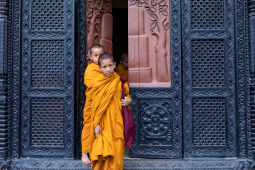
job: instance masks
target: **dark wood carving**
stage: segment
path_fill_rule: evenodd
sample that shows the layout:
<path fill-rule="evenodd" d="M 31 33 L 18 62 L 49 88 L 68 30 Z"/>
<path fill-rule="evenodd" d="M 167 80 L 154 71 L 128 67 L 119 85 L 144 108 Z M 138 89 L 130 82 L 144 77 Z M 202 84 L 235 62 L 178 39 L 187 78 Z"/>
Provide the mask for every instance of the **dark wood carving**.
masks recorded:
<path fill-rule="evenodd" d="M 7 71 L 7 42 L 6 44 L 7 38 L 8 10 L 8 5 L 7 0 L 3 0 L 1 1 L 0 2 L 0 124 L 1 128 L 0 135 L 0 140 L 2 141 L 0 145 L 0 159 L 5 159 L 7 151 L 7 139 L 8 135 L 7 116 L 8 107 L 7 106 L 7 90 L 8 90 L 7 86 L 8 82 Z"/>
<path fill-rule="evenodd" d="M 113 21 L 112 16 L 112 1 L 110 0 L 87 0 L 86 13 L 87 11 L 87 50 L 92 45 L 96 43 L 104 46 L 106 52 L 111 53 L 112 53 L 112 33 L 113 29 L 112 24 Z"/>
<path fill-rule="evenodd" d="M 129 3 L 129 69 L 130 85 L 133 87 L 170 87 L 170 40 L 169 17 L 169 1 L 163 0 L 158 1 L 152 0 L 148 1 L 136 0 L 130 0 Z"/>
<path fill-rule="evenodd" d="M 255 0 L 249 0 L 249 33 L 250 39 L 249 37 L 250 45 L 250 75 L 251 79 L 250 92 L 251 97 L 250 98 L 251 111 L 250 114 L 251 121 L 250 122 L 250 127 L 251 131 L 248 134 L 250 139 L 251 140 L 247 142 L 250 142 L 249 145 L 251 149 L 247 149 L 249 150 L 248 155 L 250 158 L 255 159 L 255 117 Z"/>

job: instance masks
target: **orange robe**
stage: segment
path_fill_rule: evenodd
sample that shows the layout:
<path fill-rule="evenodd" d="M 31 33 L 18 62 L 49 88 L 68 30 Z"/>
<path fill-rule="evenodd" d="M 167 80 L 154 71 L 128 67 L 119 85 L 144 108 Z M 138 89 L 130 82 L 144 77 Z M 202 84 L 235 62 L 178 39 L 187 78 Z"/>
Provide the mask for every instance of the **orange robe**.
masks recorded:
<path fill-rule="evenodd" d="M 94 82 L 95 79 L 101 72 L 98 65 L 94 63 L 92 63 L 88 65 L 85 71 L 84 78 L 84 83 L 86 86 L 86 93 L 85 91 L 86 97 L 86 102 L 85 106 L 83 110 L 83 127 L 81 137 L 82 153 L 89 153 L 91 150 L 94 138 L 94 132 L 91 133 L 93 126 L 91 126 L 91 103 L 91 95 L 92 89 Z"/>
<path fill-rule="evenodd" d="M 92 119 L 93 125 L 93 130 L 98 123 L 101 128 L 102 132 L 96 137 L 93 143 L 92 149 L 90 153 L 91 163 L 92 161 L 91 167 L 95 170 L 123 170 L 123 159 L 125 146 L 123 133 L 124 129 L 122 116 L 121 111 L 122 107 L 120 102 L 122 90 L 120 78 L 116 72 L 110 77 L 105 76 L 102 72 L 96 79 L 94 83 L 92 95 L 91 112 Z M 129 92 L 127 82 L 125 85 L 125 94 Z"/>
<path fill-rule="evenodd" d="M 125 68 L 122 64 L 118 64 L 116 68 L 116 72 L 118 73 L 120 77 L 123 77 L 127 79 L 128 81 L 128 69 Z"/>

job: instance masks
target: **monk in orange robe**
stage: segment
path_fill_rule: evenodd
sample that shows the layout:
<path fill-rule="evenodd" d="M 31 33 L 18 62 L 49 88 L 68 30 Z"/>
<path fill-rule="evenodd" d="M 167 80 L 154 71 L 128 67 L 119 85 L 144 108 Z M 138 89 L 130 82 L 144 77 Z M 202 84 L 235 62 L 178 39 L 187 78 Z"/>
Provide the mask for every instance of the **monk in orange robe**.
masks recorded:
<path fill-rule="evenodd" d="M 102 72 L 95 80 L 92 89 L 91 96 L 92 100 L 91 105 L 91 121 L 93 124 L 93 126 L 95 137 L 90 155 L 91 159 L 91 166 L 92 170 L 119 170 L 123 169 L 123 159 L 125 147 L 124 136 L 124 130 L 123 121 L 121 113 L 122 106 L 128 106 L 131 102 L 131 98 L 129 95 L 128 83 L 124 84 L 124 91 L 126 98 L 121 100 L 122 88 L 120 78 L 118 74 L 114 72 L 116 65 L 113 58 L 110 54 L 104 53 L 99 56 L 98 63 Z"/>
<path fill-rule="evenodd" d="M 128 82 L 128 55 L 127 53 L 123 53 L 121 56 L 120 64 L 118 64 L 117 68 L 116 66 L 116 71 L 119 75 L 120 77 L 124 77 Z"/>
<path fill-rule="evenodd" d="M 93 126 L 91 126 L 91 113 L 90 109 L 91 99 L 91 90 L 93 86 L 95 77 L 97 77 L 101 72 L 98 65 L 98 59 L 99 55 L 103 53 L 104 51 L 103 45 L 95 44 L 90 47 L 89 52 L 89 57 L 92 63 L 88 65 L 85 71 L 84 76 L 84 83 L 86 86 L 86 102 L 85 106 L 83 110 L 83 127 L 81 136 L 82 154 L 82 162 L 85 164 L 89 164 L 91 163 L 89 158 L 88 157 L 88 153 L 91 151 L 92 145 L 94 139 L 94 135 L 93 131 L 91 134 L 91 128 L 93 128 Z"/>

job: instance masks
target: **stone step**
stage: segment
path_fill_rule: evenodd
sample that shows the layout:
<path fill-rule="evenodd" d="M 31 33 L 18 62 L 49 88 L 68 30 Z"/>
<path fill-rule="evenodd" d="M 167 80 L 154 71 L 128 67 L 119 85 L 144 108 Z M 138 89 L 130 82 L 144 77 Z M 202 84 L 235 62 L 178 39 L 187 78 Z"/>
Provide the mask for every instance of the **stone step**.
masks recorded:
<path fill-rule="evenodd" d="M 244 169 L 250 170 L 255 169 L 255 162 L 245 159 L 228 159 L 224 158 L 214 159 L 155 159 L 133 158 L 124 158 L 124 170 L 194 170 L 236 170 L 234 169 L 246 170 Z M 90 167 L 83 164 L 80 160 L 66 159 L 51 159 L 41 158 L 35 159 L 28 158 L 24 159 L 13 160 L 10 164 L 10 169 L 29 170 L 62 170 L 60 169 L 67 170 L 90 170 Z"/>

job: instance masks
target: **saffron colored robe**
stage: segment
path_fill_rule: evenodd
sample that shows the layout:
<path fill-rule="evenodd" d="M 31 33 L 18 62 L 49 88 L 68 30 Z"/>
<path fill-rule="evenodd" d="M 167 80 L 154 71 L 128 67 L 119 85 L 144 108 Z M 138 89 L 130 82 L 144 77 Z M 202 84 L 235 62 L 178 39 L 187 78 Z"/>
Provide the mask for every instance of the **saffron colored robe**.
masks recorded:
<path fill-rule="evenodd" d="M 85 106 L 83 110 L 83 127 L 81 137 L 82 153 L 89 153 L 91 150 L 94 139 L 94 132 L 92 132 L 93 128 L 92 124 L 91 123 L 91 99 L 92 101 L 91 96 L 92 89 L 94 82 L 95 79 L 101 72 L 98 65 L 94 63 L 92 63 L 87 66 L 87 67 L 84 74 L 84 83 L 86 86 L 86 93 L 85 91 L 86 97 L 86 102 Z"/>
<path fill-rule="evenodd" d="M 124 77 L 127 81 L 128 79 L 128 69 L 125 68 L 122 64 L 118 64 L 116 68 L 116 72 L 118 73 L 120 77 Z"/>
<path fill-rule="evenodd" d="M 90 153 L 91 162 L 91 168 L 94 170 L 123 170 L 123 159 L 125 147 L 124 136 L 124 128 L 123 121 L 121 113 L 122 107 L 120 102 L 121 98 L 122 90 L 120 78 L 118 74 L 114 72 L 113 76 L 107 77 L 102 73 L 95 80 L 92 92 L 92 96 L 91 111 L 92 115 L 93 129 L 99 124 L 101 128 L 102 132 L 98 134 L 93 143 L 92 149 Z M 126 96 L 129 96 L 129 91 L 127 83 L 124 86 Z"/>

